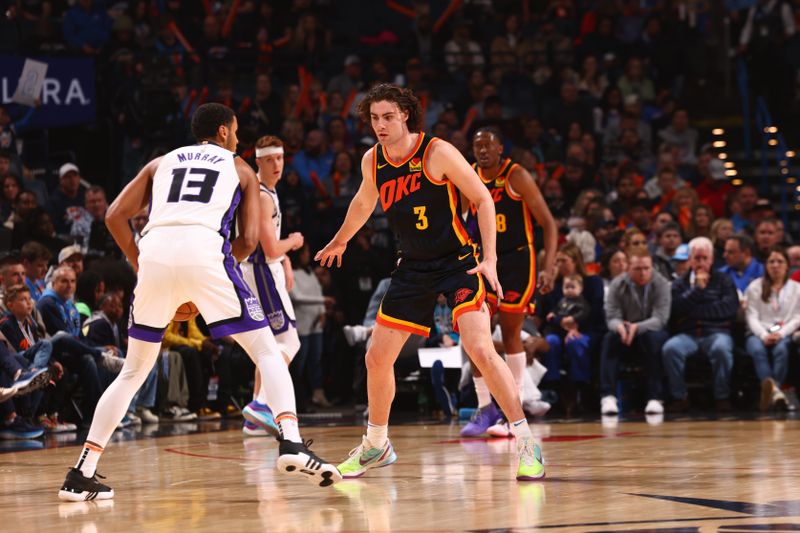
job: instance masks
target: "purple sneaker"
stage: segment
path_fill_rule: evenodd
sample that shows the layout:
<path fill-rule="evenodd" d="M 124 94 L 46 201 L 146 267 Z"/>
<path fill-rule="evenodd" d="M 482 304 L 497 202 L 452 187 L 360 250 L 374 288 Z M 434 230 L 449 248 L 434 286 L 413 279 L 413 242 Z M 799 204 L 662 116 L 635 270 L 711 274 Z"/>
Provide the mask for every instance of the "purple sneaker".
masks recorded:
<path fill-rule="evenodd" d="M 491 403 L 477 410 L 468 424 L 461 429 L 460 437 L 477 437 L 484 434 L 492 426 L 504 416 L 492 401 Z"/>
<path fill-rule="evenodd" d="M 247 405 L 242 411 L 243 417 L 248 421 L 262 428 L 275 437 L 280 438 L 280 431 L 275 421 L 271 410 L 266 404 L 262 404 L 254 400 Z"/>

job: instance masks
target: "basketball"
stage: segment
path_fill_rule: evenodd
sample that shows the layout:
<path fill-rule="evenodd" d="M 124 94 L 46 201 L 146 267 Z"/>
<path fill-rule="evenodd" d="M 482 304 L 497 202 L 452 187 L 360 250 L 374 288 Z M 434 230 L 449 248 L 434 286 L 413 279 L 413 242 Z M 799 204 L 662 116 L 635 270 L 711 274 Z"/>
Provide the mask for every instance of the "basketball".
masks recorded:
<path fill-rule="evenodd" d="M 179 306 L 173 318 L 173 321 L 180 322 L 188 321 L 198 315 L 199 311 L 193 302 L 185 302 Z"/>

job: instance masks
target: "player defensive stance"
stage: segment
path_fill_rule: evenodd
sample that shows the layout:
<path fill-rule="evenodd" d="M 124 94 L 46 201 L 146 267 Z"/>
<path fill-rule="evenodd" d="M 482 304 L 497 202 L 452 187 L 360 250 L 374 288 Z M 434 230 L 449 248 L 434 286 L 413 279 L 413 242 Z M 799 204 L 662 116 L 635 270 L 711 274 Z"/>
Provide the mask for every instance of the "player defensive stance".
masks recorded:
<path fill-rule="evenodd" d="M 259 233 L 259 185 L 253 170 L 234 154 L 237 144 L 237 120 L 231 108 L 218 104 L 204 104 L 197 109 L 192 120 L 192 131 L 199 144 L 178 149 L 147 164 L 109 207 L 106 223 L 114 238 L 138 274 L 129 327 L 130 345 L 122 371 L 100 399 L 87 438 L 76 465 L 68 473 L 59 493 L 61 500 L 77 501 L 114 498 L 114 490 L 97 480 L 96 465 L 108 441 L 135 393 L 139 389 L 159 355 L 162 337 L 177 307 L 191 300 L 203 315 L 213 338 L 231 335 L 257 364 L 266 387 L 268 403 L 279 413 L 276 419 L 281 435 L 277 465 L 283 473 L 303 475 L 321 486 L 329 485 L 342 478 L 336 468 L 313 454 L 301 440 L 297 421 L 292 380 L 279 348 L 266 322 L 262 308 L 243 280 L 235 260 L 244 260 L 255 249 Z M 149 221 L 137 248 L 128 220 L 150 203 L 151 208 Z M 236 209 L 241 233 L 232 241 L 228 241 Z"/>
<path fill-rule="evenodd" d="M 420 103 L 410 90 L 387 84 L 378 84 L 370 90 L 358 106 L 361 119 L 370 122 L 379 142 L 363 156 L 361 165 L 363 181 L 350 206 L 343 225 L 328 245 L 315 256 L 323 266 L 340 265 L 347 243 L 367 220 L 379 199 L 398 242 L 400 260 L 381 305 L 367 354 L 369 419 L 366 436 L 339 468 L 344 477 L 359 477 L 371 468 L 386 466 L 396 461 L 397 457 L 388 437 L 389 412 L 395 392 L 393 365 L 403 345 L 411 333 L 429 335 L 437 294 L 444 293 L 453 312 L 453 321 L 459 329 L 464 348 L 483 375 L 492 393 L 508 417 L 517 442 L 518 460 L 517 480 L 536 480 L 545 476 L 540 446 L 535 443 L 524 415 L 511 371 L 494 349 L 491 337 L 489 312 L 485 304 L 484 276 L 500 300 L 503 296 L 496 272 L 495 211 L 491 194 L 461 154 L 451 144 L 420 132 Z M 477 262 L 475 248 L 461 222 L 460 191 L 476 208 L 483 246 L 483 259 Z"/>

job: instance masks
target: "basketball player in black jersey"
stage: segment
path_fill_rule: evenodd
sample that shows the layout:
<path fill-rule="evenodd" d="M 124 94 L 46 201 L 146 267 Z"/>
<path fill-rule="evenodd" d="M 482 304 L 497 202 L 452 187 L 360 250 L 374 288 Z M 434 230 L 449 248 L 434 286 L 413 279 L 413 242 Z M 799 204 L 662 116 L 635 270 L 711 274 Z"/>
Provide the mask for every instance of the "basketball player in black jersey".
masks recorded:
<path fill-rule="evenodd" d="M 538 187 L 528 171 L 508 158 L 503 158 L 503 144 L 499 130 L 488 127 L 477 130 L 473 138 L 473 151 L 477 162 L 473 167 L 493 198 L 496 212 L 498 270 L 500 282 L 504 289 L 504 299 L 490 292 L 487 296 L 492 312 L 499 312 L 499 321 L 507 363 L 514 376 L 521 398 L 526 361 L 526 355 L 520 338 L 525 315 L 533 310 L 533 294 L 537 287 L 536 266 L 536 253 L 534 249 L 533 217 L 543 230 L 545 251 L 544 264 L 538 275 L 538 289 L 542 295 L 552 290 L 558 234 L 555 221 Z M 508 430 L 504 423 L 496 424 L 500 415 L 494 405 L 479 368 L 473 364 L 475 386 L 478 397 L 479 409 L 471 422 L 462 429 L 461 436 L 478 436 L 488 431 L 491 436 L 508 437 Z"/>
<path fill-rule="evenodd" d="M 503 294 L 496 272 L 497 255 L 495 245 L 496 223 L 494 203 L 489 192 L 457 149 L 445 141 L 427 136 L 419 130 L 421 113 L 419 102 L 410 90 L 387 84 L 378 84 L 369 91 L 359 105 L 361 119 L 370 122 L 379 142 L 364 155 L 361 165 L 363 181 L 350 206 L 343 225 L 328 245 L 315 256 L 323 266 L 339 265 L 348 242 L 368 219 L 379 200 L 398 242 L 400 260 L 378 314 L 366 360 L 368 373 L 369 421 L 366 435 L 339 469 L 344 477 L 359 477 L 371 468 L 386 466 L 398 459 L 387 436 L 389 413 L 395 390 L 393 366 L 401 348 L 412 333 L 428 336 L 438 293 L 445 294 L 453 311 L 453 322 L 460 331 L 464 348 L 484 376 L 492 393 L 511 422 L 511 431 L 516 435 L 519 460 L 517 480 L 540 480 L 545 474 L 539 445 L 535 443 L 523 412 L 512 374 L 492 345 L 484 278 L 501 301 Z M 478 263 L 474 245 L 463 227 L 461 216 L 461 193 L 475 206 L 483 243 L 483 259 Z"/>

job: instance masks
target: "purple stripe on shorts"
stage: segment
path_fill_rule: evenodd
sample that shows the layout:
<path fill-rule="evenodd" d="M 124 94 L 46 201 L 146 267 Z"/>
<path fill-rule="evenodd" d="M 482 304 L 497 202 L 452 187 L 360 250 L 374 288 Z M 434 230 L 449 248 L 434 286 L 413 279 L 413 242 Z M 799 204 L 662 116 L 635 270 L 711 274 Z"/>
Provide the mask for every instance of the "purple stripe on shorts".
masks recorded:
<path fill-rule="evenodd" d="M 250 290 L 244 280 L 239 266 L 231 255 L 226 255 L 223 261 L 224 267 L 229 278 L 233 284 L 239 300 L 241 311 L 239 317 L 224 320 L 208 324 L 209 330 L 214 339 L 237 333 L 259 329 L 267 326 L 266 318 L 257 298 Z"/>
<path fill-rule="evenodd" d="M 253 271 L 259 298 L 270 326 L 275 335 L 286 332 L 291 327 L 295 328 L 295 320 L 291 319 L 286 311 L 277 287 L 274 276 L 268 264 L 253 264 Z"/>
<path fill-rule="evenodd" d="M 128 333 L 129 337 L 146 342 L 159 343 L 162 341 L 166 327 L 160 329 L 156 328 L 139 326 L 134 324 L 129 327 Z"/>

